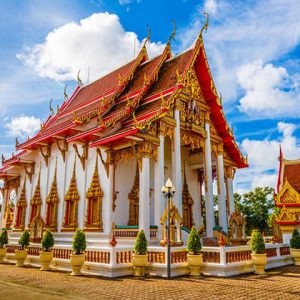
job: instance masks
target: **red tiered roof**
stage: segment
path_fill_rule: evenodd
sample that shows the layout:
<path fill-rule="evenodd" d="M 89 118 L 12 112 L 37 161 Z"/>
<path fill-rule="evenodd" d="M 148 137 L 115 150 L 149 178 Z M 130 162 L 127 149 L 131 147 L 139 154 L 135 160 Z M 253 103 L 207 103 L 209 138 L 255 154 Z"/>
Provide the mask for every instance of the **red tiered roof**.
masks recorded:
<path fill-rule="evenodd" d="M 216 93 L 213 81 L 206 58 L 202 38 L 202 29 L 196 42 L 195 47 L 171 59 L 170 43 L 168 42 L 162 54 L 151 60 L 148 60 L 145 46 L 135 60 L 92 83 L 82 87 L 77 88 L 70 99 L 65 101 L 57 114 L 48 118 L 43 127 L 34 137 L 19 145 L 17 149 L 36 149 L 39 143 L 51 142 L 59 136 L 65 138 L 70 142 L 79 141 L 90 142 L 90 147 L 114 143 L 139 132 L 142 124 L 162 118 L 166 113 L 169 102 L 173 101 L 182 88 L 182 81 L 186 74 L 191 68 L 195 69 L 204 97 L 211 110 L 211 118 L 224 143 L 225 149 L 235 162 L 238 167 L 242 168 L 248 166 L 236 143 L 228 126 Z M 178 82 L 178 74 L 182 80 Z"/>

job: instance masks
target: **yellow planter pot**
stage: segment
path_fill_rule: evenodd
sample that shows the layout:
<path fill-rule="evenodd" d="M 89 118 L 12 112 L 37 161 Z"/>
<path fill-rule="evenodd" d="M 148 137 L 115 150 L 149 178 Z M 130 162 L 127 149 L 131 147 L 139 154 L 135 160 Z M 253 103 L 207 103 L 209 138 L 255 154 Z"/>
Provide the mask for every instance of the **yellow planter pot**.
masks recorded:
<path fill-rule="evenodd" d="M 16 265 L 18 267 L 23 267 L 24 265 L 24 261 L 26 260 L 27 254 L 27 250 L 25 249 L 21 250 L 15 250 L 15 258 L 17 262 Z"/>
<path fill-rule="evenodd" d="M 201 276 L 201 268 L 203 264 L 203 261 L 202 254 L 197 255 L 189 254 L 187 256 L 187 262 L 190 269 L 190 276 L 194 276 L 198 277 Z"/>
<path fill-rule="evenodd" d="M 266 274 L 265 269 L 265 267 L 267 263 L 267 255 L 265 254 L 256 254 L 252 253 L 251 255 L 252 261 L 255 266 L 255 274 L 263 275 Z"/>
<path fill-rule="evenodd" d="M 132 262 L 134 267 L 134 276 L 141 277 L 141 276 L 145 276 L 145 267 L 147 266 L 148 262 L 148 254 L 142 255 L 133 254 Z"/>
<path fill-rule="evenodd" d="M 38 252 L 40 253 L 40 262 L 42 266 L 40 270 L 45 271 L 51 270 L 49 266 L 53 258 L 53 252 L 49 251 L 48 252 L 42 251 Z"/>
<path fill-rule="evenodd" d="M 0 263 L 3 263 L 3 259 L 5 258 L 7 251 L 7 249 L 5 248 L 0 248 Z"/>
<path fill-rule="evenodd" d="M 292 248 L 290 250 L 292 256 L 294 260 L 295 265 L 296 265 L 300 266 L 300 249 L 296 249 Z"/>
<path fill-rule="evenodd" d="M 83 264 L 84 266 L 85 260 L 85 254 L 71 254 L 70 257 L 70 263 L 72 267 L 72 273 L 69 275 L 76 276 L 82 275 L 81 271 Z"/>

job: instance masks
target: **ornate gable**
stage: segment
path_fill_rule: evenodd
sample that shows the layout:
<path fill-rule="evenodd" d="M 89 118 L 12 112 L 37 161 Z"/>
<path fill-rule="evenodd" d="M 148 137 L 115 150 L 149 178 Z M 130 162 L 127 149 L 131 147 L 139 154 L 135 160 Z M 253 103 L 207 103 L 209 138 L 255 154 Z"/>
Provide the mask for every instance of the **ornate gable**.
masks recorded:
<path fill-rule="evenodd" d="M 299 206 L 300 204 L 300 193 L 297 192 L 291 185 L 287 179 L 286 178 L 283 186 L 277 196 L 275 196 L 275 201 L 277 206 L 281 206 L 285 205 L 290 206 Z"/>

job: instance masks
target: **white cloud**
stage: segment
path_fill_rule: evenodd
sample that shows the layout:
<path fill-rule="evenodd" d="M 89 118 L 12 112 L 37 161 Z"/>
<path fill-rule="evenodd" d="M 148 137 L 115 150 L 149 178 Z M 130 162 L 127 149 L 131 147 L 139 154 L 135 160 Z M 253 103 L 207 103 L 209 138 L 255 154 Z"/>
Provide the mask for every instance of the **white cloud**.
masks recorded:
<path fill-rule="evenodd" d="M 278 122 L 277 129 L 280 135 L 279 139 L 270 140 L 272 139 L 256 140 L 244 139 L 241 144 L 242 151 L 248 155 L 249 167 L 248 169 L 239 170 L 236 176 L 236 186 L 241 189 L 250 189 L 259 186 L 269 186 L 274 187 L 276 186 L 279 163 L 278 161 L 279 153 L 279 145 L 281 145 L 284 157 L 288 159 L 295 159 L 300 157 L 300 145 L 297 144 L 297 140 L 295 134 L 296 126 L 291 123 Z"/>
<path fill-rule="evenodd" d="M 217 2 L 214 0 L 206 0 L 204 4 L 204 8 L 205 12 L 209 13 L 210 14 L 215 15 L 217 11 Z"/>
<path fill-rule="evenodd" d="M 263 65 L 271 61 L 281 58 L 297 47 L 300 41 L 299 1 L 289 0 L 270 0 L 266 1 L 219 1 L 217 7 L 217 13 L 210 18 L 208 31 L 204 35 L 207 56 L 214 76 L 218 91 L 222 93 L 225 106 L 232 107 L 232 103 L 242 95 L 237 80 L 237 73 L 241 66 L 246 65 L 255 61 L 262 61 Z M 180 48 L 186 48 L 193 42 L 199 32 L 205 21 L 203 16 L 204 6 L 197 6 L 195 15 L 192 18 L 189 26 L 180 32 L 177 37 L 180 43 Z"/>
<path fill-rule="evenodd" d="M 263 65 L 261 61 L 258 61 L 253 63 L 242 66 L 237 73 L 239 83 L 245 94 L 240 100 L 240 104 L 239 109 L 244 112 L 250 115 L 254 114 L 255 118 L 260 117 L 290 116 L 299 117 L 300 87 L 299 83 L 290 76 L 285 68 L 281 67 L 276 67 L 271 64 Z"/>
<path fill-rule="evenodd" d="M 32 136 L 40 127 L 41 121 L 40 119 L 33 116 L 19 116 L 21 117 L 17 117 L 11 118 L 11 119 L 5 126 L 8 130 L 8 135 L 14 137 L 20 137 L 25 138 L 28 136 Z"/>
<path fill-rule="evenodd" d="M 23 63 L 31 67 L 42 77 L 46 77 L 57 80 L 68 80 L 75 79 L 78 71 L 80 68 L 83 80 L 87 79 L 88 68 L 90 71 L 90 79 L 95 79 L 133 59 L 134 49 L 134 44 L 136 49 L 140 49 L 143 41 L 138 40 L 137 35 L 133 32 L 126 32 L 122 26 L 117 15 L 106 13 L 97 13 L 83 19 L 78 23 L 72 22 L 66 24 L 56 29 L 48 34 L 44 43 L 25 48 L 23 53 L 16 55 Z M 148 44 L 149 56 L 153 56 L 161 52 L 164 46 L 160 43 L 152 43 Z"/>

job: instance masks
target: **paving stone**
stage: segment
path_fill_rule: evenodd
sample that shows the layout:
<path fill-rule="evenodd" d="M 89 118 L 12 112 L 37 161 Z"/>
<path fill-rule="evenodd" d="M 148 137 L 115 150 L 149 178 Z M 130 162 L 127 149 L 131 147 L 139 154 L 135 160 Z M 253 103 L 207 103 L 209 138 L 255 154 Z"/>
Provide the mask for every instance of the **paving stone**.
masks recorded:
<path fill-rule="evenodd" d="M 232 300 L 237 299 L 267 299 L 271 300 L 300 299 L 300 266 L 291 266 L 280 268 L 267 272 L 267 276 L 254 274 L 239 276 L 228 278 L 221 278 L 204 276 L 198 279 L 195 278 L 183 277 L 170 280 L 152 277 L 148 277 L 141 279 L 130 277 L 112 279 L 90 276 L 72 277 L 67 273 L 54 271 L 52 272 L 42 272 L 34 268 L 18 268 L 12 265 L 0 265 L 0 299 L 26 299 L 34 300 L 37 299 L 61 300 L 59 299 L 116 299 L 120 300 L 127 299 L 139 299 L 143 300 L 154 299 L 174 299 L 178 300 L 185 299 L 228 299 Z"/>

